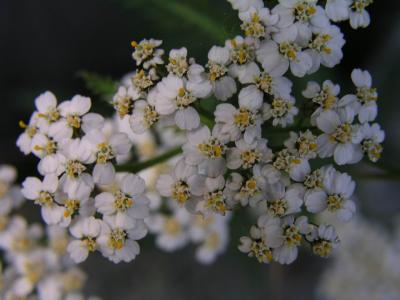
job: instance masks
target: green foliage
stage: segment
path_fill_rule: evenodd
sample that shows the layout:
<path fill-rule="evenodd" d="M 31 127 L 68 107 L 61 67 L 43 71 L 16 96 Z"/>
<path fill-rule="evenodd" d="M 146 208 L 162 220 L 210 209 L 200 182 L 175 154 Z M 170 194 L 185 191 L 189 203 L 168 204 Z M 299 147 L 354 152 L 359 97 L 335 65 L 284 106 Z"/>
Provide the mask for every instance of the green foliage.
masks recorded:
<path fill-rule="evenodd" d="M 117 90 L 118 84 L 111 78 L 107 76 L 100 75 L 96 73 L 88 71 L 79 71 L 77 74 L 79 78 L 83 79 L 86 87 L 89 91 L 95 95 L 100 97 L 103 101 L 110 101 Z"/>

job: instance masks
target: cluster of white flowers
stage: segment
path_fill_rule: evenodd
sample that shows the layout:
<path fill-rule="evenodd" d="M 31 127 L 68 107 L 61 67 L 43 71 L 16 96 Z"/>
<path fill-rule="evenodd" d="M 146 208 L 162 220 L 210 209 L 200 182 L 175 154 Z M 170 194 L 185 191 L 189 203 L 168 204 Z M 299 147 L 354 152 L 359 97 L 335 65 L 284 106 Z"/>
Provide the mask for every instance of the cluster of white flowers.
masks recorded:
<path fill-rule="evenodd" d="M 0 254 L 4 260 L 0 262 L 0 298 L 5 300 L 24 299 L 53 300 L 82 300 L 86 298 L 80 293 L 86 279 L 86 274 L 71 261 L 67 253 L 67 248 L 70 238 L 66 229 L 54 226 L 49 226 L 45 230 L 38 224 L 29 224 L 23 216 L 17 214 L 16 210 L 23 202 L 23 198 L 19 188 L 13 184 L 16 178 L 16 171 L 12 166 L 1 165 L 0 170 Z"/>
<path fill-rule="evenodd" d="M 282 0 L 273 8 L 266 8 L 263 1 L 228 0 L 238 12 L 244 34 L 226 41 L 224 46 L 213 46 L 209 51 L 207 64 L 202 66 L 188 56 L 187 48 L 173 49 L 165 61 L 160 40 L 145 40 L 132 43 L 137 71 L 121 85 L 112 102 L 122 120 L 129 122 L 133 132 L 140 134 L 151 128 L 175 125 L 186 135 L 182 155 L 175 162 L 175 166 L 159 176 L 155 188 L 161 196 L 174 201 L 172 215 L 181 225 L 188 221 L 187 212 L 207 218 L 211 216 L 222 218 L 239 207 L 249 207 L 258 211 L 259 221 L 251 228 L 250 236 L 242 237 L 239 249 L 262 262 L 277 261 L 285 265 L 296 260 L 298 248 L 303 241 L 309 244 L 315 254 L 326 258 L 340 242 L 334 226 L 314 224 L 305 216 L 329 211 L 342 221 L 350 220 L 356 209 L 352 199 L 355 183 L 349 175 L 338 170 L 333 166 L 358 163 L 365 155 L 374 163 L 380 158 L 384 133 L 375 121 L 377 114 L 377 93 L 368 72 L 356 68 L 350 76 L 355 86 L 354 93 L 340 96 L 340 86 L 327 80 L 320 84 L 311 80 L 303 90 L 302 108 L 297 107 L 292 91 L 293 84 L 289 76 L 303 77 L 319 70 L 321 66 L 332 68 L 340 63 L 345 40 L 339 28 L 331 23 L 349 19 L 353 28 L 364 27 L 369 24 L 369 16 L 365 9 L 373 1 L 327 1 L 324 8 L 315 0 Z M 173 249 L 182 245 L 187 238 L 182 235 L 174 241 L 162 234 L 156 242 L 163 248 Z M 271 146 L 268 137 L 279 128 L 289 135 L 283 144 Z M 163 217 L 157 217 L 152 231 L 163 232 L 171 230 Z M 322 158 L 331 160 L 324 166 L 314 167 L 313 161 Z M 215 111 L 208 108 L 201 99 L 212 99 L 215 104 Z"/>
<path fill-rule="evenodd" d="M 380 158 L 384 133 L 376 122 L 378 96 L 368 72 L 356 68 L 350 75 L 355 87 L 351 93 L 340 96 L 340 86 L 328 80 L 321 83 L 309 81 L 301 96 L 295 100 L 292 77 L 303 77 L 317 72 L 321 66 L 332 68 L 342 62 L 345 40 L 340 28 L 332 23 L 349 19 L 353 29 L 369 25 L 369 15 L 365 9 L 373 0 L 328 0 L 323 8 L 316 0 L 279 0 L 275 7 L 267 8 L 262 0 L 228 0 L 238 13 L 244 35 L 227 40 L 223 46 L 214 46 L 209 50 L 207 63 L 203 66 L 190 57 L 186 48 L 172 49 L 166 58 L 161 40 L 147 39 L 132 44 L 137 69 L 123 80 L 112 100 L 120 126 L 111 130 L 100 115 L 89 112 L 91 99 L 80 96 L 58 104 L 53 94 L 47 92 L 36 99 L 37 108 L 19 139 L 17 144 L 25 154 L 32 153 L 40 159 L 38 170 L 44 179 L 27 178 L 23 185 L 24 196 L 42 207 L 42 215 L 47 224 L 68 227 L 74 239 L 67 248 L 76 262 L 84 261 L 90 252 L 97 250 L 114 262 L 131 261 L 140 252 L 136 240 L 145 236 L 148 230 L 157 235 L 156 244 L 167 252 L 179 248 L 191 241 L 200 245 L 196 255 L 201 262 L 209 263 L 227 247 L 228 220 L 236 209 L 244 208 L 257 214 L 258 221 L 240 241 L 239 250 L 264 263 L 275 261 L 286 265 L 297 259 L 298 247 L 307 243 L 316 255 L 327 258 L 340 242 L 334 226 L 312 222 L 314 216 L 324 212 L 334 213 L 340 221 L 350 221 L 356 209 L 352 199 L 356 184 L 348 174 L 340 171 L 339 166 L 358 163 L 365 157 L 375 163 Z M 114 164 L 128 158 L 132 144 L 136 145 L 136 155 L 140 162 L 133 169 L 149 180 L 145 181 L 136 175 L 116 172 Z M 164 168 L 143 169 L 171 158 L 171 153 L 178 156 Z M 140 135 L 151 141 L 152 146 L 140 144 Z M 151 204 L 153 198 L 163 202 L 159 206 Z M 273 137 L 278 132 L 283 140 Z"/>
<path fill-rule="evenodd" d="M 382 299 L 393 300 L 399 299 L 400 295 L 400 259 L 398 254 L 400 249 L 400 236 L 395 236 L 391 234 L 384 228 L 364 219 L 358 217 L 343 230 L 342 239 L 343 249 L 337 252 L 331 263 L 323 274 L 317 290 L 319 300 L 330 300 L 337 299 L 348 300 L 365 299 L 378 300 Z"/>
<path fill-rule="evenodd" d="M 114 165 L 128 155 L 132 146 L 127 134 L 117 131 L 105 121 L 101 115 L 89 112 L 92 102 L 88 97 L 75 96 L 70 100 L 59 103 L 51 92 L 46 92 L 35 99 L 36 110 L 32 115 L 28 125 L 23 125 L 25 131 L 19 138 L 17 144 L 25 154 L 32 153 L 39 158 L 38 171 L 44 178 L 28 177 L 23 183 L 22 193 L 25 197 L 40 206 L 43 219 L 48 225 L 55 225 L 69 229 L 74 238 L 68 246 L 68 251 L 75 262 L 82 262 L 87 258 L 89 253 L 98 250 L 106 257 L 115 262 L 133 260 L 140 251 L 137 241 L 144 237 L 147 231 L 144 221 L 148 214 L 149 201 L 144 194 L 145 188 L 145 181 L 136 175 L 127 173 L 116 173 Z"/>

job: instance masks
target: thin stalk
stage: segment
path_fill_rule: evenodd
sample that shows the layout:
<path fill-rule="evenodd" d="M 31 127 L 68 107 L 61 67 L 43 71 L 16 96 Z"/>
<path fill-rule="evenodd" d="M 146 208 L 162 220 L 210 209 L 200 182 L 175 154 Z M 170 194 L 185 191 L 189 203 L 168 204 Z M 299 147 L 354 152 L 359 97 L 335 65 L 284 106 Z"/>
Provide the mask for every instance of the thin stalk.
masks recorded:
<path fill-rule="evenodd" d="M 182 148 L 180 147 L 176 147 L 160 155 L 150 159 L 133 164 L 129 164 L 117 166 L 117 171 L 124 172 L 130 172 L 137 173 L 143 170 L 164 162 L 173 157 L 181 153 L 182 152 Z"/>

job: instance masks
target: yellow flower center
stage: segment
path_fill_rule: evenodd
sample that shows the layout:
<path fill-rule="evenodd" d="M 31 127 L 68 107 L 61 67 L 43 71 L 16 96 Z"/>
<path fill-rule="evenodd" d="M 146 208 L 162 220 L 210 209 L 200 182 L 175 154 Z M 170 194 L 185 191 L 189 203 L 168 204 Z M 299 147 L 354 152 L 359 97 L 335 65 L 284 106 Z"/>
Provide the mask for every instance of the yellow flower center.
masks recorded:
<path fill-rule="evenodd" d="M 378 100 L 378 97 L 376 88 L 375 88 L 359 87 L 361 88 L 357 88 L 357 97 L 360 102 L 363 103 L 373 102 Z"/>
<path fill-rule="evenodd" d="M 97 146 L 98 151 L 97 152 L 97 163 L 99 164 L 103 164 L 115 158 L 115 155 L 112 148 L 109 144 L 105 143 L 102 143 Z"/>
<path fill-rule="evenodd" d="M 185 181 L 181 180 L 178 180 L 174 185 L 172 191 L 172 198 L 178 202 L 181 205 L 185 204 L 188 199 L 189 199 L 190 195 L 190 190 L 188 185 Z"/>
<path fill-rule="evenodd" d="M 279 200 L 271 201 L 267 202 L 268 206 L 268 213 L 272 215 L 274 217 L 280 217 L 284 216 L 288 208 L 288 205 L 286 200 L 284 199 L 277 199 Z"/>
<path fill-rule="evenodd" d="M 310 174 L 306 176 L 306 181 L 305 179 L 304 184 L 307 188 L 311 189 L 318 188 L 323 188 L 323 180 L 321 172 L 319 169 L 317 169 Z"/>
<path fill-rule="evenodd" d="M 319 33 L 315 35 L 313 40 L 309 43 L 309 47 L 314 50 L 320 53 L 322 52 L 329 55 L 332 51 L 332 49 L 328 47 L 327 43 L 332 39 L 332 36 L 325 34 Z"/>
<path fill-rule="evenodd" d="M 45 191 L 40 191 L 38 199 L 34 202 L 36 203 L 43 206 L 49 206 L 53 205 L 53 197 L 49 192 Z"/>
<path fill-rule="evenodd" d="M 275 98 L 272 102 L 272 108 L 271 112 L 274 118 L 280 118 L 287 114 L 290 109 L 291 109 L 292 105 L 292 104 L 288 102 L 283 99 L 279 98 Z"/>
<path fill-rule="evenodd" d="M 316 242 L 312 245 L 312 251 L 317 255 L 324 258 L 328 257 L 331 253 L 333 249 L 332 244 L 331 242 L 325 240 L 321 240 Z"/>
<path fill-rule="evenodd" d="M 250 150 L 248 150 L 241 152 L 240 156 L 243 162 L 243 163 L 242 167 L 246 169 L 250 168 L 260 161 L 261 159 L 261 153 L 258 151 L 254 149 Z"/>
<path fill-rule="evenodd" d="M 198 150 L 206 156 L 213 159 L 222 157 L 224 155 L 225 151 L 225 147 L 218 139 L 214 138 L 210 138 L 208 142 L 202 143 L 198 145 Z"/>
<path fill-rule="evenodd" d="M 208 61 L 208 63 L 206 66 L 209 70 L 209 78 L 211 81 L 215 81 L 225 75 L 228 70 L 226 67 L 226 66 L 216 63 L 212 61 Z"/>
<path fill-rule="evenodd" d="M 182 228 L 180 222 L 176 219 L 172 217 L 170 217 L 166 219 L 164 225 L 165 232 L 169 235 L 175 236 L 179 234 L 182 230 Z"/>
<path fill-rule="evenodd" d="M 188 107 L 191 103 L 192 103 L 197 99 L 188 91 L 184 89 L 186 88 L 181 88 L 178 90 L 178 94 L 176 98 L 176 103 L 178 108 L 181 109 Z"/>
<path fill-rule="evenodd" d="M 371 140 L 365 140 L 362 144 L 362 148 L 365 153 L 367 153 L 369 159 L 373 162 L 377 162 L 381 157 L 382 151 L 383 153 L 383 149 L 382 145 Z"/>
<path fill-rule="evenodd" d="M 352 135 L 352 128 L 350 124 L 349 123 L 346 123 L 339 125 L 336 129 L 334 133 L 330 135 L 330 140 L 333 142 L 343 143 L 347 143 L 351 141 Z"/>
<path fill-rule="evenodd" d="M 81 163 L 79 161 L 69 160 L 66 165 L 66 173 L 68 177 L 72 178 L 76 178 L 80 176 L 86 169 L 86 167 Z"/>
<path fill-rule="evenodd" d="M 68 218 L 69 217 L 73 215 L 73 214 L 79 210 L 80 206 L 80 202 L 79 200 L 71 199 L 66 199 L 64 205 L 65 208 L 64 213 L 64 217 Z"/>
<path fill-rule="evenodd" d="M 187 72 L 188 68 L 188 64 L 186 58 L 187 57 L 181 56 L 180 56 L 172 58 L 171 56 L 169 59 L 169 63 L 167 66 L 167 68 L 168 72 L 172 73 L 180 77 L 181 77 Z"/>
<path fill-rule="evenodd" d="M 114 193 L 114 205 L 117 211 L 123 212 L 133 206 L 134 202 L 134 200 L 130 198 L 126 195 L 120 191 L 118 191 Z"/>
<path fill-rule="evenodd" d="M 344 199 L 339 195 L 335 194 L 333 195 L 329 195 L 327 199 L 327 203 L 328 211 L 333 212 L 335 212 L 343 207 Z"/>
<path fill-rule="evenodd" d="M 237 127 L 242 131 L 244 131 L 248 126 L 256 124 L 255 123 L 255 115 L 249 110 L 245 108 L 240 108 L 238 112 L 234 115 L 234 122 Z"/>
<path fill-rule="evenodd" d="M 299 246 L 302 239 L 302 235 L 300 234 L 298 229 L 296 226 L 292 225 L 288 227 L 284 230 L 283 238 L 284 236 L 284 241 L 287 246 Z"/>
<path fill-rule="evenodd" d="M 118 98 L 113 101 L 113 105 L 115 109 L 120 117 L 121 118 L 131 113 L 133 108 L 133 102 L 131 98 L 127 96 L 118 96 Z"/>
<path fill-rule="evenodd" d="M 111 231 L 108 244 L 109 244 L 110 247 L 117 250 L 121 250 L 124 246 L 125 242 L 127 238 L 127 234 L 125 230 L 118 228 L 116 228 Z"/>
<path fill-rule="evenodd" d="M 225 197 L 222 191 L 218 191 L 216 192 L 208 193 L 206 196 L 206 203 L 205 207 L 212 210 L 213 211 L 222 215 L 225 215 L 227 209 L 225 201 Z"/>
<path fill-rule="evenodd" d="M 282 55 L 288 59 L 288 60 L 293 61 L 297 58 L 297 54 L 300 50 L 300 47 L 293 43 L 285 42 L 284 42 L 279 45 L 279 51 L 281 54 Z"/>
<path fill-rule="evenodd" d="M 144 120 L 145 127 L 149 128 L 150 127 L 159 120 L 159 115 L 156 111 L 154 106 L 150 105 L 147 105 L 144 110 L 144 117 L 143 122 Z"/>
<path fill-rule="evenodd" d="M 231 40 L 232 49 L 231 50 L 231 59 L 233 63 L 241 65 L 245 64 L 249 61 L 251 61 L 254 57 L 254 49 L 248 45 L 244 43 L 242 43 L 238 44 L 236 40 Z"/>
<path fill-rule="evenodd" d="M 139 71 L 131 78 L 131 80 L 133 85 L 137 88 L 141 90 L 144 90 L 148 88 L 154 84 L 152 79 L 151 74 L 146 74 L 144 70 L 143 69 Z"/>
<path fill-rule="evenodd" d="M 74 114 L 70 114 L 68 115 L 67 115 L 66 119 L 68 126 L 70 126 L 72 128 L 79 129 L 81 126 L 81 120 L 80 116 Z"/>
<path fill-rule="evenodd" d="M 295 18 L 299 21 L 305 22 L 309 21 L 312 16 L 317 12 L 316 6 L 308 1 L 305 0 L 305 1 L 300 2 L 295 6 L 294 11 Z"/>
<path fill-rule="evenodd" d="M 261 23 L 259 15 L 257 13 L 253 13 L 249 22 L 243 22 L 241 26 L 241 28 L 244 32 L 247 37 L 261 38 L 265 36 L 265 28 L 263 24 Z"/>
<path fill-rule="evenodd" d="M 358 12 L 361 12 L 367 7 L 373 3 L 373 0 L 355 0 L 352 6 L 350 7 L 354 10 Z"/>
<path fill-rule="evenodd" d="M 96 239 L 93 237 L 88 236 L 82 239 L 82 240 L 85 246 L 88 250 L 90 252 L 94 252 L 96 249 Z"/>
<path fill-rule="evenodd" d="M 264 72 L 260 74 L 261 75 L 255 78 L 255 79 L 257 87 L 262 90 L 266 93 L 270 95 L 272 95 L 273 91 L 273 77 L 267 73 L 265 72 Z"/>
<path fill-rule="evenodd" d="M 263 241 L 253 241 L 251 245 L 250 250 L 249 256 L 253 257 L 253 255 L 257 259 L 259 263 L 268 263 L 272 261 L 273 257 L 272 250 L 268 247 L 267 247 Z"/>

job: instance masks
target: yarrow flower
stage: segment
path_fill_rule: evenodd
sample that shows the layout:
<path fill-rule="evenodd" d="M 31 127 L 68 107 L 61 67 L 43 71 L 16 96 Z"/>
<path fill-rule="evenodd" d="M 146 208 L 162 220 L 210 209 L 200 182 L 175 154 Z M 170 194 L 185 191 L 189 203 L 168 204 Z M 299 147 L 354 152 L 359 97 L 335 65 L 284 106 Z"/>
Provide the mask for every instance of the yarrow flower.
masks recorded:
<path fill-rule="evenodd" d="M 34 154 L 39 160 L 37 167 L 41 177 L 27 177 L 23 183 L 22 193 L 27 199 L 40 206 L 43 219 L 48 225 L 58 225 L 68 236 L 66 250 L 77 264 L 85 260 L 96 250 L 112 262 L 130 262 L 140 254 L 139 241 L 149 233 L 155 235 L 155 244 L 164 251 L 175 251 L 189 244 L 196 245 L 195 257 L 202 263 L 209 264 L 225 251 L 229 238 L 229 221 L 236 210 L 251 211 L 251 217 L 257 220 L 247 235 L 240 238 L 239 250 L 262 263 L 290 264 L 297 259 L 300 246 L 307 244 L 315 255 L 328 258 L 338 246 L 340 233 L 332 224 L 316 224 L 321 215 L 332 214 L 340 221 L 349 222 L 356 210 L 354 195 L 356 184 L 350 175 L 337 170 L 335 164 L 341 166 L 360 162 L 364 157 L 375 163 L 382 155 L 385 133 L 376 121 L 378 93 L 367 70 L 354 69 L 350 76 L 355 88 L 344 95 L 340 86 L 328 79 L 321 82 L 311 81 L 306 77 L 322 67 L 335 68 L 343 58 L 344 35 L 334 22 L 349 20 L 353 28 L 366 27 L 370 20 L 366 10 L 372 2 L 368 0 L 329 0 L 322 6 L 315 0 L 281 0 L 273 7 L 266 7 L 262 0 L 228 0 L 239 17 L 243 33 L 211 47 L 205 60 L 196 60 L 190 56 L 186 47 L 163 50 L 161 40 L 149 39 L 131 43 L 136 69 L 119 82 L 111 101 L 116 114 L 111 120 L 91 112 L 92 100 L 79 95 L 58 103 L 54 94 L 47 91 L 35 100 L 36 108 L 27 124 L 19 123 L 24 130 L 16 143 L 24 154 Z M 32 241 L 23 222 L 17 221 L 4 244 L 16 244 L 21 252 Z M 3 174 L 0 169 L 0 196 L 7 198 L 13 175 L 5 169 Z M 0 216 L 6 214 L 12 205 L 0 203 Z M 293 77 L 304 77 L 304 87 Z"/>

